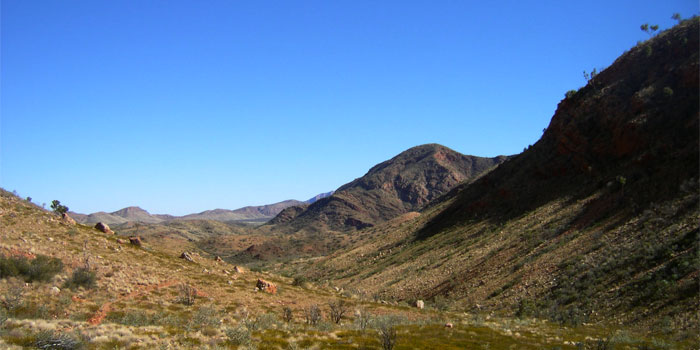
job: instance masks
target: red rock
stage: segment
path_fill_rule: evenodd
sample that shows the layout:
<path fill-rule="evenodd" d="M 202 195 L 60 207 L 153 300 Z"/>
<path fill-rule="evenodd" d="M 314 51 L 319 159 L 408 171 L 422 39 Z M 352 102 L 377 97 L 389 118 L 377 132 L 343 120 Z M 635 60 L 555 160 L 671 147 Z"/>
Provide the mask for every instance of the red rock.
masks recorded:
<path fill-rule="evenodd" d="M 129 237 L 129 240 L 132 245 L 139 246 L 139 248 L 142 244 L 142 242 L 140 238 L 141 237 L 135 236 L 131 237 Z"/>
<path fill-rule="evenodd" d="M 277 290 L 276 285 L 270 282 L 260 279 L 258 279 L 257 282 L 256 287 L 261 290 L 268 293 L 272 294 L 276 294 Z"/>
<path fill-rule="evenodd" d="M 104 233 L 110 234 L 114 234 L 114 231 L 111 230 L 108 225 L 101 222 L 98 222 L 94 227 L 100 231 Z"/>

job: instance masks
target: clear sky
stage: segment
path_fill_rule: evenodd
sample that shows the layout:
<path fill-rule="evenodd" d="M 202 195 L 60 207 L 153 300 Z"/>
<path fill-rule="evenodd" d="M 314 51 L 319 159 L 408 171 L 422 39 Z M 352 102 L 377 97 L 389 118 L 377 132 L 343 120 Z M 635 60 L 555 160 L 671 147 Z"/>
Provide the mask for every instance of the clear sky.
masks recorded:
<path fill-rule="evenodd" d="M 235 208 L 293 199 L 304 200 L 362 176 L 370 167 L 418 144 L 440 143 L 462 153 L 483 156 L 517 153 L 538 140 L 566 91 L 584 85 L 583 71 L 608 66 L 623 52 L 649 36 L 638 28 L 644 22 L 670 28 L 675 11 L 687 18 L 699 12 L 697 0 L 575 1 L 408 1 L 187 1 L 1 0 L 0 186 L 40 203 L 58 199 L 76 212 L 112 211 L 135 204 L 153 213 L 184 214 L 217 208 Z"/>

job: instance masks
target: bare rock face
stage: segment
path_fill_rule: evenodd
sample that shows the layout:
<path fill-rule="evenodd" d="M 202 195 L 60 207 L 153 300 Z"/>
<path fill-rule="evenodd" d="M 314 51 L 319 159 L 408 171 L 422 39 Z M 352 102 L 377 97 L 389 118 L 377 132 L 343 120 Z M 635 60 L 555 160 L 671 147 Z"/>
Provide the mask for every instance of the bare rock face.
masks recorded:
<path fill-rule="evenodd" d="M 129 237 L 130 244 L 135 245 L 133 246 L 138 246 L 138 247 L 142 246 L 142 242 L 140 237 L 136 236 L 132 236 L 134 237 Z"/>
<path fill-rule="evenodd" d="M 268 281 L 266 281 L 262 279 L 258 279 L 257 282 L 256 286 L 259 290 L 272 294 L 276 294 L 277 290 L 276 285 Z"/>
<path fill-rule="evenodd" d="M 100 222 L 98 222 L 94 227 L 100 231 L 104 233 L 110 234 L 114 234 L 114 231 L 111 230 L 107 224 Z"/>
<path fill-rule="evenodd" d="M 419 309 L 424 309 L 424 301 L 422 300 L 417 300 L 415 304 L 415 307 Z"/>
<path fill-rule="evenodd" d="M 185 250 L 180 256 L 180 258 L 190 262 L 194 262 L 194 260 L 191 255 L 187 252 Z"/>
<path fill-rule="evenodd" d="M 70 225 L 75 225 L 76 223 L 76 221 L 67 214 L 65 213 L 63 213 L 62 216 L 62 220 L 66 223 Z"/>

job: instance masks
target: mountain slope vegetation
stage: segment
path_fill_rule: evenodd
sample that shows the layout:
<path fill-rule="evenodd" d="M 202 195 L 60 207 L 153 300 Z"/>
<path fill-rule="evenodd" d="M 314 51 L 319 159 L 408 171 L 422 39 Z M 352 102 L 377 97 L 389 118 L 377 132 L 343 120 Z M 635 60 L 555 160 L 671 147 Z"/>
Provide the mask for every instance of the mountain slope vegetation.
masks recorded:
<path fill-rule="evenodd" d="M 698 120 L 698 38 L 700 20 L 693 18 L 629 50 L 582 88 L 563 99 L 541 139 L 533 146 L 472 183 L 462 184 L 421 211 L 359 232 L 359 243 L 321 259 L 278 266 L 283 272 L 302 273 L 313 280 L 330 280 L 346 288 L 355 288 L 378 298 L 406 301 L 426 299 L 437 305 L 465 310 L 487 310 L 525 317 L 536 316 L 574 325 L 586 322 L 639 324 L 656 333 L 673 333 L 680 337 L 697 337 L 700 273 L 698 238 L 700 215 L 698 211 Z"/>

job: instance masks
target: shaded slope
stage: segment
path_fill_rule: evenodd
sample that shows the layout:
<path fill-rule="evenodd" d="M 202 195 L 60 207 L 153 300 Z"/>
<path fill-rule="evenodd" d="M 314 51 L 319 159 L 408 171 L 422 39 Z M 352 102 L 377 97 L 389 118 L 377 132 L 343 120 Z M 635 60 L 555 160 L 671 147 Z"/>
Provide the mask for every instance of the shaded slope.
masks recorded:
<path fill-rule="evenodd" d="M 662 33 L 643 45 L 638 45 L 622 56 L 573 96 L 562 101 L 542 138 L 532 147 L 460 193 L 458 200 L 421 233 L 425 237 L 445 227 L 476 217 L 508 218 L 517 216 L 552 200 L 565 196 L 583 197 L 607 186 L 624 187 L 624 191 L 618 191 L 591 204 L 589 208 L 592 220 L 613 210 L 634 208 L 639 211 L 653 201 L 671 198 L 678 193 L 680 183 L 698 174 L 698 35 L 694 25 L 687 25 Z"/>
<path fill-rule="evenodd" d="M 428 299 L 433 305 L 472 310 L 500 310 L 526 316 L 537 316 L 571 324 L 586 322 L 619 322 L 645 325 L 653 332 L 677 332 L 685 336 L 697 337 L 700 273 L 698 255 L 698 167 L 698 36 L 700 25 L 696 18 L 665 32 L 625 54 L 587 86 L 562 102 L 540 142 L 471 184 L 463 185 L 427 207 L 418 217 L 399 222 L 390 222 L 359 232 L 360 241 L 353 247 L 309 264 L 302 263 L 297 267 L 314 279 L 334 279 L 337 284 L 383 298 L 403 300 Z"/>
<path fill-rule="evenodd" d="M 502 162 L 507 157 L 486 158 L 463 155 L 443 146 L 435 144 L 429 144 L 411 148 L 394 157 L 371 168 L 366 175 L 340 187 L 331 196 L 320 199 L 304 210 L 294 209 L 294 213 L 285 213 L 286 217 L 273 221 L 274 224 L 288 220 L 288 225 L 296 229 L 312 227 L 324 227 L 336 230 L 359 229 L 389 220 L 404 213 L 416 210 L 432 200 L 447 192 L 459 183 L 473 179 Z"/>

